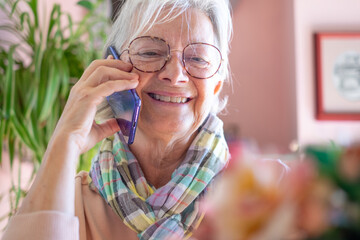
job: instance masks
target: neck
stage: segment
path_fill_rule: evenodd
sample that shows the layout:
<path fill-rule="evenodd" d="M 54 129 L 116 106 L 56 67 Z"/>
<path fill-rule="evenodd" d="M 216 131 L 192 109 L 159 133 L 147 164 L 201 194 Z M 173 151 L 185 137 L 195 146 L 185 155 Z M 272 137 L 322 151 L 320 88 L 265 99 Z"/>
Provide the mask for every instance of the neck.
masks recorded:
<path fill-rule="evenodd" d="M 146 130 L 138 128 L 137 132 L 136 141 L 129 147 L 137 159 L 148 182 L 156 188 L 158 188 L 164 185 L 170 181 L 172 172 L 178 167 L 185 157 L 187 150 L 189 147 L 196 134 L 194 133 L 190 133 L 180 137 L 168 136 L 159 134 L 155 136 L 148 134 Z"/>

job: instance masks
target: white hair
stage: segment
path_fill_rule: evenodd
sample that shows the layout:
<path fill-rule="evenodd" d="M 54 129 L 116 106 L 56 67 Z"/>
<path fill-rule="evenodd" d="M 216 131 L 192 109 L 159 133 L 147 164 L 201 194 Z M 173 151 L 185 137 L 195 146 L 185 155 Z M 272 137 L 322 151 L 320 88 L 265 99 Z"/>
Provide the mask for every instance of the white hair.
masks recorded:
<path fill-rule="evenodd" d="M 127 0 L 122 6 L 117 16 L 105 46 L 105 52 L 109 46 L 114 46 L 119 53 L 127 47 L 131 40 L 150 29 L 157 23 L 169 22 L 190 9 L 198 9 L 208 16 L 213 26 L 215 36 L 215 43 L 220 50 L 222 55 L 222 64 L 218 73 L 222 81 L 227 82 L 231 81 L 228 58 L 229 50 L 229 45 L 232 34 L 232 24 L 229 0 Z M 218 94 L 217 102 L 214 106 L 211 111 L 216 114 L 223 110 L 227 102 L 227 96 L 221 100 Z M 98 115 L 106 118 L 113 117 L 107 106 L 106 100 L 98 107 Z M 160 14 L 165 12 L 167 14 Z"/>

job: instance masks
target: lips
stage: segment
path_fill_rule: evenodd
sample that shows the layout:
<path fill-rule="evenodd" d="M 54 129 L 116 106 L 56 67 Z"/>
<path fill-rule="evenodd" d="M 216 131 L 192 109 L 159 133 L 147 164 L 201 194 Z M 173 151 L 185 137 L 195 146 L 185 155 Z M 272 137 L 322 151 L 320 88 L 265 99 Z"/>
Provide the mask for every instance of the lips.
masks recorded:
<path fill-rule="evenodd" d="M 152 98 L 158 101 L 172 103 L 185 103 L 191 100 L 190 98 L 177 96 L 168 96 L 157 94 L 151 93 L 147 94 Z"/>

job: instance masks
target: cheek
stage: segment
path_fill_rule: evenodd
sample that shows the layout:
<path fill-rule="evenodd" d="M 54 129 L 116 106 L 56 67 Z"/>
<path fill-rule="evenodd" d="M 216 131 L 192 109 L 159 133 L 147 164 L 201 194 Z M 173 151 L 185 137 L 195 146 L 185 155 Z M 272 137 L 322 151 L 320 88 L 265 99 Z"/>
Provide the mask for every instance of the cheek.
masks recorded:
<path fill-rule="evenodd" d="M 214 91 L 214 86 L 210 84 L 204 84 L 200 86 L 198 86 L 198 98 L 197 107 L 198 109 L 202 109 L 203 112 L 204 110 L 206 115 L 210 110 L 214 101 L 215 96 Z"/>
<path fill-rule="evenodd" d="M 139 84 L 138 85 L 135 89 L 137 93 L 140 98 L 141 99 L 142 99 L 141 92 L 142 94 L 142 90 L 144 86 L 141 81 L 142 80 L 139 80 Z"/>
<path fill-rule="evenodd" d="M 201 108 L 204 113 L 205 114 L 207 114 L 214 108 L 215 111 L 216 107 L 215 104 L 218 105 L 219 104 L 218 100 L 218 96 L 220 93 L 222 87 L 222 83 L 224 83 L 219 78 L 215 76 L 215 77 L 208 79 L 206 79 L 206 81 L 198 83 L 197 86 L 198 91 L 199 95 L 199 108 Z"/>
<path fill-rule="evenodd" d="M 150 80 L 151 77 L 150 74 L 145 74 L 141 72 L 136 70 L 137 69 L 133 69 L 132 72 L 139 74 L 139 83 L 137 87 L 136 86 L 136 91 L 140 98 L 141 100 L 142 98 L 141 93 L 142 95 L 142 89 L 147 85 Z"/>

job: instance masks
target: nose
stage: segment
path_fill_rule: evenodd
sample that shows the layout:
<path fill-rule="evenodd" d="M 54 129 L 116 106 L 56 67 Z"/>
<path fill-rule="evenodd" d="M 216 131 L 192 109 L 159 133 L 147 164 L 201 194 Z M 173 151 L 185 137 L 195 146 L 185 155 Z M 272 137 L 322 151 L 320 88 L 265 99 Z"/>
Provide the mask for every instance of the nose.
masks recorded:
<path fill-rule="evenodd" d="M 159 73 L 158 77 L 162 80 L 170 81 L 172 83 L 171 84 L 175 85 L 181 83 L 185 83 L 189 81 L 189 78 L 187 73 L 183 65 L 182 58 L 182 52 L 180 51 L 174 50 L 170 52 L 173 52 L 170 56 L 164 67 Z"/>

